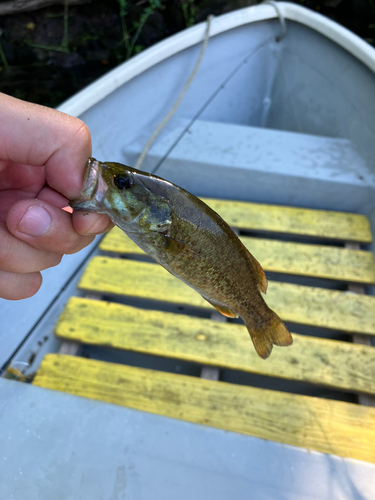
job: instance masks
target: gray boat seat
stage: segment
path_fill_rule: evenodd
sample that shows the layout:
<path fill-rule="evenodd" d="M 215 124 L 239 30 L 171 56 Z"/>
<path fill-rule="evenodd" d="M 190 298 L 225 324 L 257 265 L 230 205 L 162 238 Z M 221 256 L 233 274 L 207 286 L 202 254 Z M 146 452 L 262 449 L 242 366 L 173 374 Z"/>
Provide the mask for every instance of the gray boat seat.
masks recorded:
<path fill-rule="evenodd" d="M 233 124 L 196 120 L 189 128 L 190 120 L 179 120 L 159 137 L 149 152 L 142 166 L 142 170 L 152 171 L 161 163 L 156 173 L 198 195 L 227 199 L 234 199 L 266 202 L 303 207 L 367 213 L 373 205 L 375 182 L 373 171 L 351 142 L 344 138 L 334 138 Z M 129 165 L 134 165 L 143 147 L 144 141 L 142 137 L 124 148 L 124 161 Z M 197 178 L 202 188 L 202 193 L 197 188 Z"/>

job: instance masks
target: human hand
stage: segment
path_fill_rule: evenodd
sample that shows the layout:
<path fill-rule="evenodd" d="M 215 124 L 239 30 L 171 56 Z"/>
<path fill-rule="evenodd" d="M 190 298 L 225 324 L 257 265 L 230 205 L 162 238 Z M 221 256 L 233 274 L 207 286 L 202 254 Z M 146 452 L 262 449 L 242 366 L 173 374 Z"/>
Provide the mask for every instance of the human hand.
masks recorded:
<path fill-rule="evenodd" d="M 0 298 L 15 300 L 26 298 L 35 294 L 40 287 L 42 280 L 40 271 L 56 265 L 60 262 L 63 255 L 77 252 L 89 244 L 97 234 L 101 234 L 111 228 L 112 224 L 106 216 L 92 213 L 86 214 L 79 212 L 69 213 L 61 208 L 67 207 L 69 200 L 78 198 L 81 192 L 86 161 L 91 155 L 91 139 L 89 130 L 81 120 L 48 108 L 18 100 L 0 93 Z"/>

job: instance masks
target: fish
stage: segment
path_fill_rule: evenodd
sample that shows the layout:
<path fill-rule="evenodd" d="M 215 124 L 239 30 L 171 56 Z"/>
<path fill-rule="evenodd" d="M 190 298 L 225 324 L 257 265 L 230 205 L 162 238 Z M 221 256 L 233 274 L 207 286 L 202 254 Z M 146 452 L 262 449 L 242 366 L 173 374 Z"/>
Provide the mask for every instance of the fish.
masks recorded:
<path fill-rule="evenodd" d="M 202 200 L 180 187 L 162 178 L 119 163 L 98 161 L 91 157 L 87 162 L 81 197 L 70 202 L 72 209 L 104 214 L 147 254 L 177 278 L 198 292 L 208 302 L 227 318 L 240 318 L 244 321 L 258 355 L 264 359 L 268 358 L 274 345 L 289 346 L 293 342 L 291 334 L 275 312 L 269 308 L 262 296 L 267 290 L 267 279 L 261 266 L 225 221 Z"/>

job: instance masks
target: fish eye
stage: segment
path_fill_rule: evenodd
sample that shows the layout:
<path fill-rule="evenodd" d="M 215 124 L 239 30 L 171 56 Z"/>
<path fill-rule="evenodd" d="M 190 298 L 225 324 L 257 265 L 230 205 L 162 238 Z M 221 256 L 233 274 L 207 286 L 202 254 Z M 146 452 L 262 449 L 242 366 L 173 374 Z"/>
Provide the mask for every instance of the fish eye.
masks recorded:
<path fill-rule="evenodd" d="M 122 190 L 124 189 L 128 189 L 130 188 L 132 183 L 131 182 L 130 178 L 122 175 L 115 175 L 114 178 L 114 183 L 118 188 Z"/>

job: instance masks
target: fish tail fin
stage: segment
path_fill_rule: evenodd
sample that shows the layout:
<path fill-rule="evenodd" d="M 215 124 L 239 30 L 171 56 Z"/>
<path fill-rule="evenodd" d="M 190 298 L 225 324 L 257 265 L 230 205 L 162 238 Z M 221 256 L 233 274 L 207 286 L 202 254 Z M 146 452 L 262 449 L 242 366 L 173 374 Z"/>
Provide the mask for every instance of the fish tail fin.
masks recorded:
<path fill-rule="evenodd" d="M 281 346 L 290 346 L 293 342 L 292 336 L 278 316 L 277 314 L 270 310 L 271 316 L 268 321 L 257 327 L 254 326 L 253 322 L 245 322 L 247 328 L 252 340 L 256 351 L 260 357 L 264 359 L 268 358 L 274 345 Z"/>

